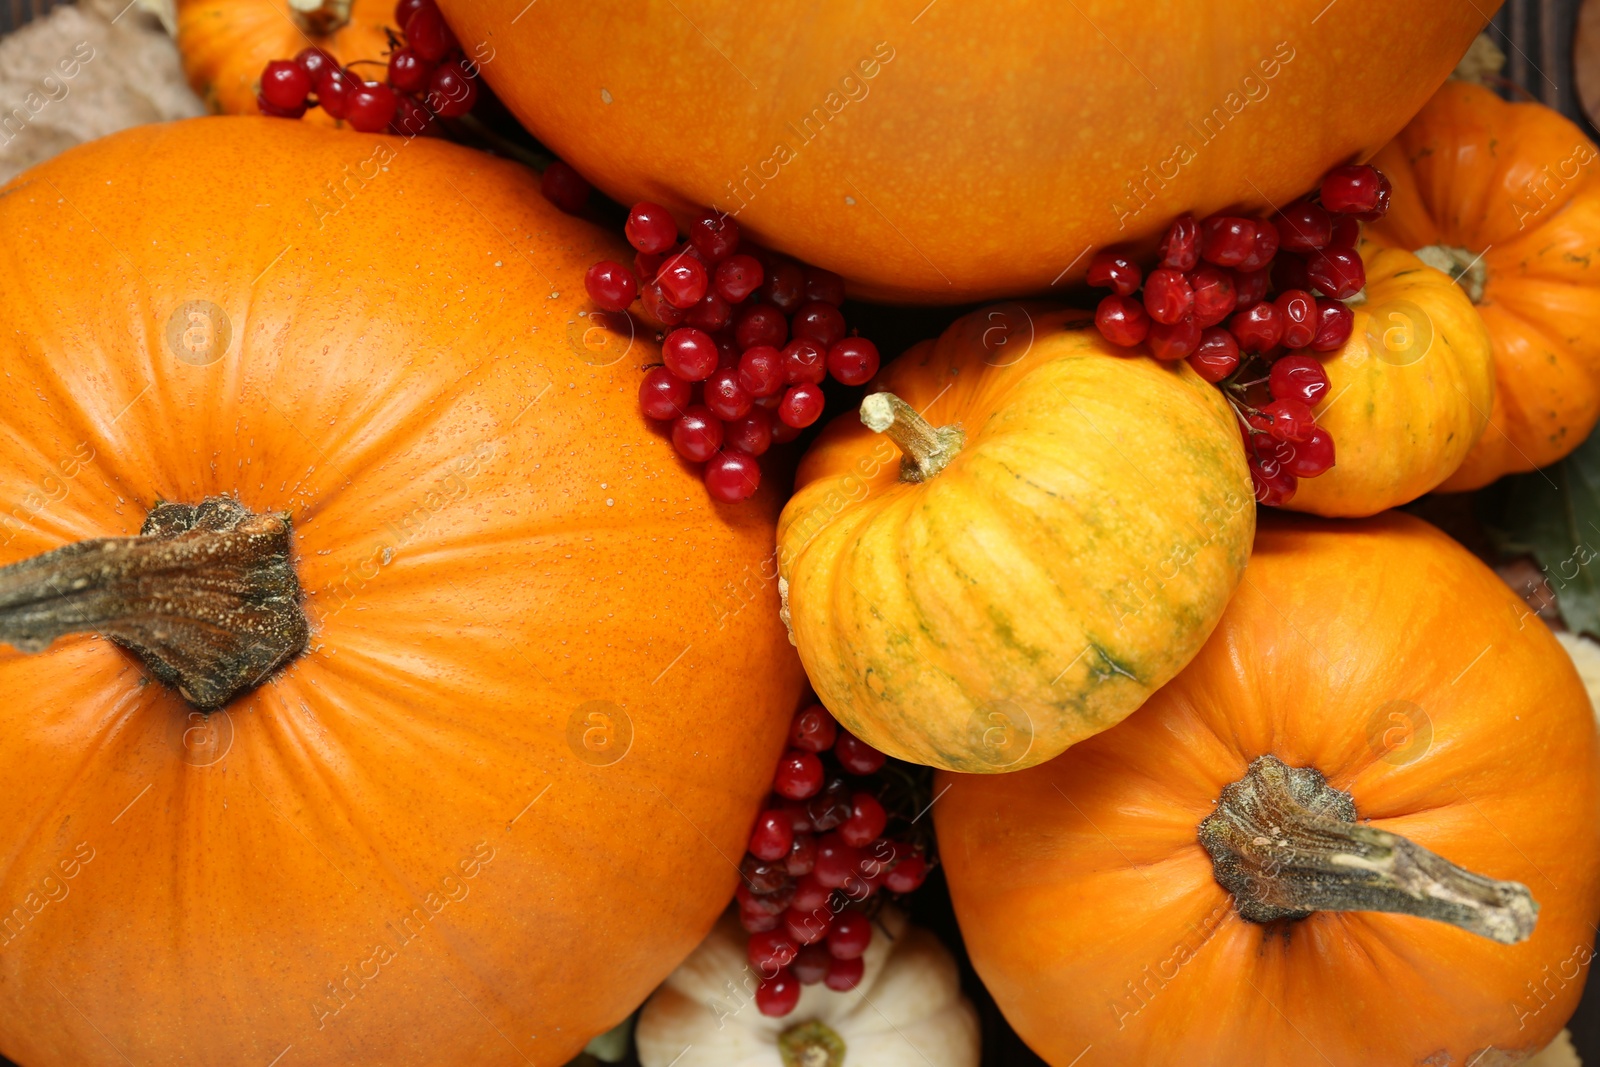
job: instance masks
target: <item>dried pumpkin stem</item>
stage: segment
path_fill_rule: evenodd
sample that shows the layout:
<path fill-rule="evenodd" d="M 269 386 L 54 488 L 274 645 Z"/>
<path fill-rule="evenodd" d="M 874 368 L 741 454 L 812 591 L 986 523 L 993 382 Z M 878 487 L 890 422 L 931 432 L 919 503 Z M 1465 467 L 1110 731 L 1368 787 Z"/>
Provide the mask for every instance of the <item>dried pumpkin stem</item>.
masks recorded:
<path fill-rule="evenodd" d="M 811 1020 L 790 1026 L 777 1039 L 783 1067 L 841 1067 L 845 1062 L 846 1044 L 837 1032 L 819 1020 Z"/>
<path fill-rule="evenodd" d="M 348 25 L 353 0 L 288 0 L 292 20 L 301 31 L 310 36 L 327 36 Z"/>
<path fill-rule="evenodd" d="M 290 558 L 290 521 L 284 514 L 255 514 L 229 497 L 212 497 L 197 505 L 160 503 L 150 512 L 138 536 L 82 541 L 0 569 L 0 640 L 26 652 L 42 652 L 57 636 L 89 632 L 102 634 L 139 655 L 156 677 L 174 687 L 193 707 L 210 712 L 259 683 L 306 646 L 310 629 L 300 605 L 300 586 Z"/>
<path fill-rule="evenodd" d="M 1487 268 L 1482 254 L 1465 249 L 1441 244 L 1426 246 L 1416 250 L 1415 254 L 1426 264 L 1445 273 L 1464 290 L 1474 306 L 1482 302 L 1487 279 Z"/>
<path fill-rule="evenodd" d="M 1199 839 L 1212 858 L 1216 880 L 1234 896 L 1236 908 L 1244 919 L 1260 923 L 1304 918 L 1317 911 L 1376 911 L 1411 915 L 1441 921 L 1505 944 L 1518 943 L 1531 935 L 1539 908 L 1525 885 L 1492 880 L 1467 871 L 1402 837 L 1355 821 L 1357 816 L 1351 795 L 1330 786 L 1314 768 L 1292 768 L 1271 755 L 1254 760 L 1244 778 L 1225 788 L 1215 811 L 1199 824 Z"/>
<path fill-rule="evenodd" d="M 935 427 L 921 416 L 916 410 L 893 393 L 881 392 L 864 397 L 860 409 L 860 420 L 873 432 L 886 434 L 904 453 L 901 470 L 901 479 L 912 482 L 923 482 L 939 474 L 964 445 L 964 433 L 958 425 Z"/>

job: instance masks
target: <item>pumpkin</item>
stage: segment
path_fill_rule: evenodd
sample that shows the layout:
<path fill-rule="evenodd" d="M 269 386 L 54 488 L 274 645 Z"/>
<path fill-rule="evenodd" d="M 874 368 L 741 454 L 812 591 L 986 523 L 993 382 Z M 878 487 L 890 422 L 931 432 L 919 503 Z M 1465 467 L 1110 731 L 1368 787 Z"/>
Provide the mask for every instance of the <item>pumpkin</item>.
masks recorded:
<path fill-rule="evenodd" d="M 1505 474 L 1541 468 L 1566 456 L 1586 438 L 1600 416 L 1600 184 L 1597 149 L 1574 123 L 1540 103 L 1506 103 L 1484 86 L 1452 80 L 1439 90 L 1415 118 L 1373 161 L 1389 175 L 1394 189 L 1388 216 L 1369 229 L 1375 240 L 1411 250 L 1458 278 L 1485 323 L 1494 351 L 1497 385 L 1487 431 L 1442 488 L 1448 491 L 1476 489 Z"/>
<path fill-rule="evenodd" d="M 1037 764 L 1125 717 L 1188 662 L 1214 627 L 1244 569 L 1254 526 L 1254 503 L 1235 418 L 1223 396 L 1187 366 L 1125 356 L 1098 335 L 1083 312 L 1014 303 L 974 312 L 891 363 L 870 386 L 860 416 L 843 415 L 827 427 L 804 458 L 778 525 L 778 563 L 792 635 L 818 697 L 850 732 L 897 758 L 955 770 L 1002 771 Z"/>
<path fill-rule="evenodd" d="M 1002 776 L 940 775 L 948 790 L 933 811 L 957 918 L 974 966 L 1015 1030 L 1054 1067 L 1066 1067 L 1090 1044 L 1100 1061 L 1164 1067 L 1512 1063 L 1550 1043 L 1577 1005 L 1600 911 L 1600 743 L 1586 693 L 1562 647 L 1516 595 L 1465 550 L 1420 520 L 1394 513 L 1338 524 L 1290 517 L 1263 522 L 1246 580 L 1206 647 L 1182 673 L 1123 723 L 1026 772 Z"/>
<path fill-rule="evenodd" d="M 636 411 L 640 365 L 660 358 L 652 341 L 590 311 L 580 278 L 590 262 L 622 253 L 619 242 L 547 204 L 530 170 L 438 141 L 365 138 L 276 119 L 232 117 L 139 127 L 69 152 L 0 188 L 1 370 L 12 391 L 0 417 L 0 690 L 5 819 L 0 819 L 0 1052 L 28 1066 L 162 1064 L 299 1064 L 561 1063 L 628 1014 L 704 938 L 737 882 L 733 866 L 766 790 L 803 683 L 771 584 L 749 583 L 736 616 L 709 592 L 758 572 L 772 550 L 776 495 L 722 508 Z"/>
<path fill-rule="evenodd" d="M 1331 517 L 1364 517 L 1416 499 L 1449 479 L 1484 431 L 1496 385 L 1491 345 L 1483 323 L 1469 301 L 1448 276 L 1403 250 L 1363 241 L 1361 252 L 1368 277 L 1363 302 L 1356 305 L 1351 337 L 1341 349 L 1322 360 L 1330 383 L 1316 421 L 1334 436 L 1336 465 L 1319 477 L 1302 479 L 1286 508 Z"/>
<path fill-rule="evenodd" d="M 803 987 L 796 1010 L 778 1019 L 760 1014 L 753 997 L 762 976 L 747 961 L 744 935 L 731 912 L 642 1008 L 635 1033 L 642 1067 L 840 1067 L 977 1067 L 980 1060 L 980 1035 L 974 1006 L 962 995 L 955 961 L 932 933 L 911 925 L 892 905 L 880 911 L 876 920 L 887 936 L 875 936 L 865 953 L 863 979 L 855 989 L 841 994 L 819 984 Z"/>
<path fill-rule="evenodd" d="M 395 3 L 385 0 L 176 0 L 177 40 L 189 84 L 213 111 L 226 114 L 257 115 L 261 73 L 269 61 L 291 58 L 306 46 L 326 49 L 344 65 L 367 60 L 353 69 L 382 82 L 390 46 L 386 30 L 392 28 Z M 301 121 L 324 125 L 343 125 L 319 108 L 311 108 Z M 482 63 L 488 51 L 467 54 Z"/>
<path fill-rule="evenodd" d="M 616 0 L 441 0 L 440 7 L 463 42 L 493 41 L 498 57 L 484 77 L 531 133 L 623 204 L 649 198 L 687 216 L 705 205 L 728 213 L 757 240 L 842 275 L 856 295 L 899 302 L 953 303 L 1036 292 L 1082 280 L 1093 250 L 1113 243 L 1154 242 L 1177 215 L 1239 208 L 1264 211 L 1302 195 L 1330 168 L 1374 153 L 1423 105 L 1489 18 L 1495 5 L 1424 0 L 1401 7 L 1378 0 L 1300 0 L 1282 5 L 1137 4 L 1119 0 L 1016 0 L 979 4 L 865 5 L 844 0 L 790 0 L 774 8 L 722 0 L 644 5 Z"/>

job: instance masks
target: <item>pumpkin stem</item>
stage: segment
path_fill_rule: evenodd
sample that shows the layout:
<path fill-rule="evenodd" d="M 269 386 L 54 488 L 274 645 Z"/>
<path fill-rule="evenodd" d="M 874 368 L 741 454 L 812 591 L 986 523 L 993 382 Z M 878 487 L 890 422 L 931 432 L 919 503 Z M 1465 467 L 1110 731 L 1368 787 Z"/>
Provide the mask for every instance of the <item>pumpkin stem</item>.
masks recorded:
<path fill-rule="evenodd" d="M 138 536 L 81 541 L 0 569 L 0 640 L 26 653 L 42 652 L 55 638 L 72 633 L 98 632 L 139 655 L 154 675 L 203 712 L 218 709 L 239 693 L 257 685 L 306 646 L 310 629 L 300 605 L 300 586 L 290 559 L 290 522 L 287 514 L 254 514 L 230 497 L 211 497 L 197 505 L 158 503 L 150 512 Z"/>
<path fill-rule="evenodd" d="M 845 1061 L 846 1044 L 837 1032 L 819 1020 L 811 1020 L 790 1026 L 777 1039 L 783 1067 L 842 1067 Z"/>
<path fill-rule="evenodd" d="M 944 469 L 965 443 L 964 431 L 957 425 L 936 428 L 899 397 L 889 392 L 880 392 L 865 397 L 860 408 L 860 419 L 871 431 L 887 434 L 904 454 L 901 467 L 901 479 L 911 482 L 922 482 L 934 477 Z"/>
<path fill-rule="evenodd" d="M 327 36 L 349 24 L 352 0 L 288 0 L 292 20 L 301 31 L 310 36 Z"/>
<path fill-rule="evenodd" d="M 1464 290 L 1474 305 L 1481 304 L 1487 280 L 1487 267 L 1481 254 L 1475 254 L 1467 249 L 1443 245 L 1430 245 L 1416 250 L 1415 254 L 1426 264 L 1447 274 Z"/>
<path fill-rule="evenodd" d="M 1317 911 L 1376 911 L 1405 914 L 1446 922 L 1504 944 L 1516 944 L 1532 935 L 1538 908 L 1527 887 L 1515 882 L 1491 880 L 1465 870 L 1402 837 L 1355 821 L 1357 816 L 1351 794 L 1330 787 L 1321 773 L 1312 768 L 1291 768 L 1272 755 L 1256 758 L 1243 778 L 1225 788 L 1214 812 L 1199 824 L 1199 840 L 1212 858 L 1216 880 L 1234 896 L 1236 908 L 1243 919 L 1260 923 L 1304 918 Z"/>

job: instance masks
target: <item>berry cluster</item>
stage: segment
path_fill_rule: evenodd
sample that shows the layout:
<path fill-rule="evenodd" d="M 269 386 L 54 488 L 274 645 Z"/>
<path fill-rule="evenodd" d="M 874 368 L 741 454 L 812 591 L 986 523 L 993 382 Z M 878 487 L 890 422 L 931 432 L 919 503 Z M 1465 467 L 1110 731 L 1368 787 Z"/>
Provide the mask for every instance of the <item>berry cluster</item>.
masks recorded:
<path fill-rule="evenodd" d="M 835 991 L 851 991 L 862 979 L 864 954 L 872 939 L 871 907 L 880 888 L 901 895 L 920 887 L 931 868 L 923 846 L 885 833 L 892 821 L 910 821 L 891 811 L 880 798 L 893 792 L 885 755 L 840 728 L 821 704 L 800 710 L 791 723 L 788 748 L 780 760 L 768 805 L 758 816 L 741 868 L 742 879 L 736 898 L 741 923 L 748 933 L 748 960 L 763 978 L 754 996 L 761 1013 L 780 1017 L 794 1010 L 802 986 L 822 982 Z"/>
<path fill-rule="evenodd" d="M 1333 437 L 1315 423 L 1313 407 L 1328 390 L 1328 378 L 1313 353 L 1337 352 L 1350 337 L 1355 316 L 1345 302 L 1365 287 L 1365 269 L 1357 251 L 1362 223 L 1382 217 L 1389 207 L 1390 183 L 1380 171 L 1366 164 L 1336 168 L 1324 177 L 1318 193 L 1290 204 L 1268 221 L 1218 214 L 1199 221 L 1189 214 L 1175 221 L 1161 240 L 1159 264 L 1146 275 L 1130 257 L 1110 249 L 1097 253 L 1087 271 L 1088 284 L 1113 290 L 1098 304 L 1095 319 L 1099 333 L 1116 345 L 1131 348 L 1142 345 L 1158 360 L 1186 359 L 1203 378 L 1221 387 L 1239 417 L 1257 500 L 1278 506 L 1292 499 L 1300 478 L 1319 476 L 1334 465 Z"/>
<path fill-rule="evenodd" d="M 391 45 L 384 82 L 364 79 L 351 68 L 360 63 L 379 64 L 379 60 L 362 60 L 343 68 L 333 55 L 317 47 L 304 48 L 291 60 L 273 60 L 263 69 L 258 105 L 263 114 L 300 119 L 309 107 L 320 107 L 328 114 L 361 132 L 374 133 L 387 130 L 410 137 L 430 132 L 435 117 L 457 118 L 470 111 L 478 99 L 477 66 L 466 59 L 434 0 L 398 0 L 394 22 L 403 29 L 398 37 L 390 30 Z"/>
<path fill-rule="evenodd" d="M 670 421 L 673 446 L 686 460 L 705 464 L 704 480 L 713 498 L 732 503 L 749 497 L 760 483 L 759 457 L 774 443 L 789 442 L 821 416 L 824 406 L 823 382 L 829 375 L 845 385 L 863 385 L 877 373 L 880 357 L 873 342 L 850 334 L 840 308 L 845 294 L 842 280 L 832 272 L 803 266 L 752 245 L 741 247 L 740 227 L 732 217 L 707 210 L 695 215 L 682 242 L 673 217 L 660 205 L 642 201 L 632 207 L 624 230 L 636 253 L 632 267 L 613 261 L 596 262 L 585 274 L 588 296 L 603 309 L 623 312 L 639 299 L 644 316 L 663 327 L 662 365 L 648 371 L 640 387 L 641 410 L 652 419 Z"/>

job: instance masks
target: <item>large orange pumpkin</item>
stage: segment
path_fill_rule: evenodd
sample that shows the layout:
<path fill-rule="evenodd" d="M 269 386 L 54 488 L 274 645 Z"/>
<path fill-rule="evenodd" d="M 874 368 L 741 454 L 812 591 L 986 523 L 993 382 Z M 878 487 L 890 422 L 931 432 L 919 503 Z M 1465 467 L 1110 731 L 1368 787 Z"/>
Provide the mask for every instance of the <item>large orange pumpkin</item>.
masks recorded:
<path fill-rule="evenodd" d="M 1 645 L 0 1051 L 29 1067 L 108 1065 L 559 1064 L 630 1012 L 709 930 L 736 884 L 735 867 L 802 685 L 771 584 L 746 583 L 745 609 L 730 617 L 713 590 L 756 573 L 772 551 L 775 493 L 723 508 L 637 413 L 639 364 L 658 358 L 652 343 L 589 316 L 581 272 L 619 243 L 548 206 L 523 168 L 439 142 L 356 136 L 269 118 L 213 118 L 135 129 L 72 151 L 0 188 L 0 365 L 9 393 L 0 417 L 0 564 L 107 537 L 110 545 L 0 570 L 0 639 L 47 651 L 30 655 Z M 293 607 L 296 574 L 310 633 L 303 652 L 207 716 L 157 677 L 171 676 L 202 704 L 208 656 L 249 684 L 305 636 L 267 611 Z M 64 621 L 116 638 L 49 636 Z M 103 560 L 130 560 L 122 581 L 106 587 Z M 228 535 L 218 524 L 239 507 L 255 514 Z M 151 533 L 130 543 L 160 501 Z"/>
<path fill-rule="evenodd" d="M 1186 670 L 1125 721 L 1046 764 L 1008 776 L 941 776 L 950 789 L 933 808 L 956 913 L 975 967 L 1012 1025 L 1054 1067 L 1093 1062 L 1165 1067 L 1339 1067 L 1511 1063 L 1549 1043 L 1578 1004 L 1600 914 L 1600 749 L 1587 693 L 1558 642 L 1498 578 L 1440 532 L 1402 514 L 1337 524 L 1283 518 L 1263 524 L 1245 581 L 1210 641 Z"/>
<path fill-rule="evenodd" d="M 1497 388 L 1487 430 L 1443 490 L 1474 490 L 1507 473 L 1530 470 L 1560 460 L 1585 439 L 1600 416 L 1600 152 L 1574 123 L 1539 103 L 1508 103 L 1478 84 L 1451 80 L 1373 161 L 1389 175 L 1395 188 L 1388 216 L 1369 230 L 1375 239 L 1410 250 L 1457 275 L 1476 305 L 1493 342 Z"/>
<path fill-rule="evenodd" d="M 441 0 L 440 6 L 464 44 L 491 41 L 498 52 L 484 77 L 533 133 L 611 195 L 626 202 L 648 197 L 681 212 L 704 204 L 732 213 L 764 243 L 842 274 L 861 296 L 912 302 L 949 302 L 1029 293 L 1079 281 L 1096 246 L 1153 238 L 1184 210 L 1201 215 L 1230 206 L 1264 210 L 1307 192 L 1330 166 L 1373 153 L 1399 130 L 1448 74 L 1497 4 L 1423 0 L 1399 6 L 1382 0 L 1295 0 L 1281 4 L 1020 0 L 864 4 L 848 0 L 797 0 L 761 5 L 719 0 L 639 4 L 629 0 Z"/>

